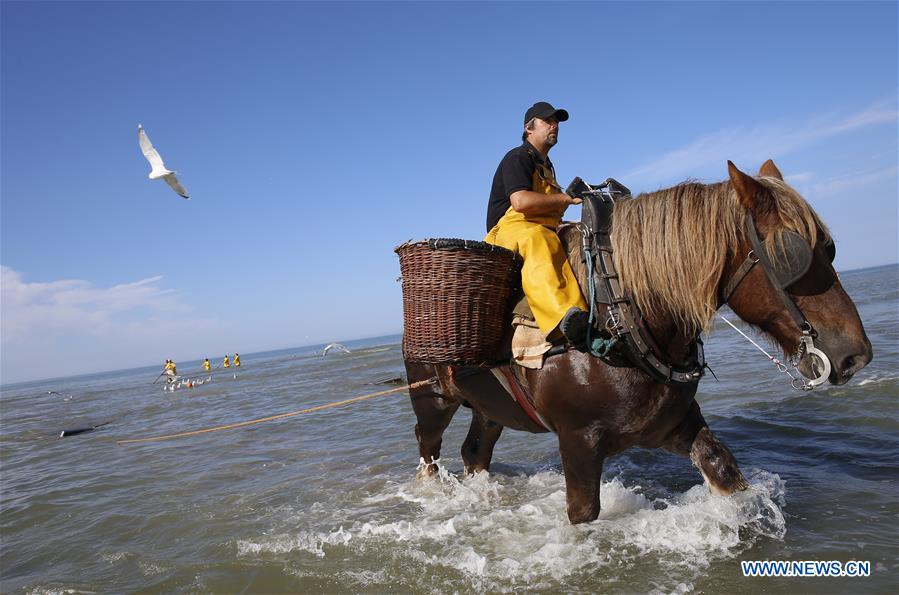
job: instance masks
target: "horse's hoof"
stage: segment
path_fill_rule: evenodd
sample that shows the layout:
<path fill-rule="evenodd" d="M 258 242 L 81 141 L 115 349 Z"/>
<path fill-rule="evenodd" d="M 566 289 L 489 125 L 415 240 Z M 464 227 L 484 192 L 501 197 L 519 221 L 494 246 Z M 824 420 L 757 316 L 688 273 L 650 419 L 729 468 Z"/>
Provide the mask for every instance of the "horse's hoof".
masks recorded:
<path fill-rule="evenodd" d="M 571 524 L 573 525 L 593 522 L 598 518 L 600 510 L 599 506 L 592 506 L 580 507 L 580 508 L 568 506 L 568 517 Z"/>
<path fill-rule="evenodd" d="M 728 448 L 713 435 L 707 427 L 699 431 L 694 441 L 691 449 L 690 458 L 694 465 L 700 472 L 711 492 L 716 495 L 727 496 L 735 492 L 747 489 L 748 485 L 743 475 L 740 471 L 736 460 Z"/>
<path fill-rule="evenodd" d="M 432 477 L 438 473 L 438 466 L 433 463 L 426 465 L 421 467 L 418 471 L 416 475 L 416 480 L 423 480 Z"/>
<path fill-rule="evenodd" d="M 738 491 L 743 491 L 748 488 L 748 484 L 742 474 L 738 472 L 736 477 L 727 477 L 724 481 L 720 482 L 712 481 L 706 473 L 700 471 L 711 493 L 718 496 L 728 496 Z"/>
<path fill-rule="evenodd" d="M 489 473 L 489 470 L 487 468 L 478 466 L 480 467 L 465 467 L 460 479 L 466 479 L 474 476 L 480 473 Z"/>

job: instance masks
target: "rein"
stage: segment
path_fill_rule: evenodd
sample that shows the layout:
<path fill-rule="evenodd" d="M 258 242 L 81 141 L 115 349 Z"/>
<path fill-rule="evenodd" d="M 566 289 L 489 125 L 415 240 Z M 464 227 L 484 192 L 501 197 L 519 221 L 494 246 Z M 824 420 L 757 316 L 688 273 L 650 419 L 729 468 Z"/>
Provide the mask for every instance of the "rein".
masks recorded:
<path fill-rule="evenodd" d="M 809 391 L 813 390 L 814 386 L 801 376 L 798 378 L 791 374 L 786 364 L 782 362 L 770 354 L 726 318 L 719 313 L 716 313 L 721 319 L 768 357 L 771 362 L 775 364 L 779 371 L 787 374 L 791 379 L 791 387 L 797 390 L 804 391 Z M 796 368 L 795 363 L 792 367 Z"/>

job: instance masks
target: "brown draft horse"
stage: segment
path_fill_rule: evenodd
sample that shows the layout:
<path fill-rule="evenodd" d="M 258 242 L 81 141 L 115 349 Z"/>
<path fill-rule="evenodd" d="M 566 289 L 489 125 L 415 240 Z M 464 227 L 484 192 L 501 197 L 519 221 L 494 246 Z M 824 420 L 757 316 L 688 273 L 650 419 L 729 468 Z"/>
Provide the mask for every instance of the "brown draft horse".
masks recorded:
<path fill-rule="evenodd" d="M 785 229 L 801 234 L 813 251 L 809 272 L 785 290 L 814 330 L 815 344 L 833 363 L 828 379 L 833 384 L 843 384 L 872 359 L 872 349 L 855 307 L 837 277 L 825 247 L 831 241 L 826 228 L 803 198 L 786 184 L 773 161 L 764 163 L 757 178 L 744 174 L 728 161 L 730 180 L 715 184 L 686 183 L 615 204 L 612 241 L 615 263 L 625 290 L 642 310 L 654 338 L 672 363 L 680 365 L 688 356 L 689 343 L 698 331 L 709 328 L 714 311 L 722 305 L 722 291 L 751 251 L 745 217 L 751 217 L 766 247 L 776 245 Z M 524 373 L 537 411 L 557 434 L 566 484 L 568 518 L 573 524 L 596 520 L 600 511 L 600 478 L 604 459 L 636 445 L 648 448 L 662 447 L 690 458 L 714 493 L 725 496 L 748 486 L 731 452 L 709 429 L 694 398 L 698 384 L 659 384 L 639 369 L 613 367 L 585 353 L 574 350 L 547 358 L 544 368 Z M 488 372 L 460 376 L 455 368 L 405 362 L 410 383 L 437 375 L 441 383 L 411 390 L 410 397 L 417 420 L 415 431 L 423 464 L 419 477 L 436 473 L 443 433 L 462 402 L 472 407 L 472 423 L 461 450 L 466 475 L 488 469 L 495 444 L 505 426 L 534 432 L 539 430 L 525 421 L 497 380 Z M 726 301 L 739 317 L 776 341 L 787 354 L 798 353 L 801 333 L 764 270 L 755 265 Z M 578 237 L 568 238 L 560 231 L 582 288 L 587 286 Z M 800 361 L 800 370 L 807 375 L 815 373 L 807 355 Z"/>

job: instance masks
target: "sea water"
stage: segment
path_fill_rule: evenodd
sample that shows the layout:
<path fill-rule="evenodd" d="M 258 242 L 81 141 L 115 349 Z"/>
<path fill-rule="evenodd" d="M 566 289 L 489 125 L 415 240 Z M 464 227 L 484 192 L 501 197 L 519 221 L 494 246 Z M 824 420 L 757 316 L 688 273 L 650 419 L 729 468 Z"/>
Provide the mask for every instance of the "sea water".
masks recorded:
<path fill-rule="evenodd" d="M 627 592 L 893 592 L 899 582 L 899 501 L 897 497 L 899 416 L 899 266 L 843 273 L 842 280 L 857 305 L 874 349 L 874 361 L 847 385 L 800 393 L 791 389 L 787 378 L 737 333 L 719 324 L 706 342 L 707 357 L 719 380 L 706 376 L 697 396 L 710 427 L 734 452 L 751 488 L 728 497 L 712 496 L 689 460 L 661 451 L 633 449 L 606 461 L 601 492 L 602 512 L 595 522 L 572 527 L 565 512 L 565 487 L 555 436 L 506 431 L 497 445 L 490 473 L 462 479 L 459 450 L 471 416 L 462 408 L 444 436 L 440 475 L 430 481 L 414 481 L 419 458 L 413 431 L 415 420 L 405 391 L 349 405 L 240 428 L 167 441 L 117 446 L 116 441 L 194 430 L 284 413 L 385 390 L 405 381 L 398 335 L 345 343 L 351 352 L 321 355 L 322 345 L 242 356 L 243 367 L 207 376 L 198 362 L 179 362 L 180 370 L 205 383 L 164 392 L 155 367 L 5 386 L 0 395 L 0 591 L 7 593 L 156 592 Z M 869 560 L 872 575 L 866 578 L 743 578 L 740 560 Z M 89 427 L 111 421 L 91 432 L 59 439 L 61 430 Z"/>

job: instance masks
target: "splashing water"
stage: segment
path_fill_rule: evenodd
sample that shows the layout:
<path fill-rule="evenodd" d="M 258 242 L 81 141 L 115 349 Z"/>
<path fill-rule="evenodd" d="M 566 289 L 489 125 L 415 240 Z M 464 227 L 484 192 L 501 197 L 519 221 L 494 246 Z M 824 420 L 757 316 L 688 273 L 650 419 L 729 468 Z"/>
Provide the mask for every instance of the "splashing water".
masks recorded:
<path fill-rule="evenodd" d="M 370 568 L 355 569 L 359 586 L 384 586 L 402 584 L 418 589 L 433 588 L 438 577 L 445 587 L 454 586 L 469 589 L 507 590 L 549 588 L 560 583 L 571 586 L 585 577 L 603 576 L 604 581 L 626 581 L 630 567 L 653 558 L 668 580 L 660 581 L 670 590 L 706 569 L 713 561 L 734 557 L 760 539 L 783 539 L 786 525 L 781 509 L 785 493 L 784 482 L 776 475 L 759 470 L 749 475 L 750 489 L 727 497 L 713 496 L 703 484 L 665 497 L 648 497 L 639 486 L 627 486 L 616 476 L 601 485 L 602 512 L 596 522 L 572 527 L 566 515 L 564 475 L 551 469 L 530 475 L 477 474 L 460 480 L 440 464 L 438 474 L 425 480 L 386 484 L 382 489 L 331 511 L 330 518 L 314 519 L 292 511 L 277 519 L 278 524 L 293 526 L 293 531 L 237 541 L 239 556 L 250 559 L 289 555 L 297 564 L 296 571 L 302 573 L 309 555 L 320 560 L 377 560 Z M 377 511 L 368 518 L 347 523 L 344 516 L 352 512 L 351 507 Z M 376 566 L 389 566 L 392 582 L 384 582 Z"/>

